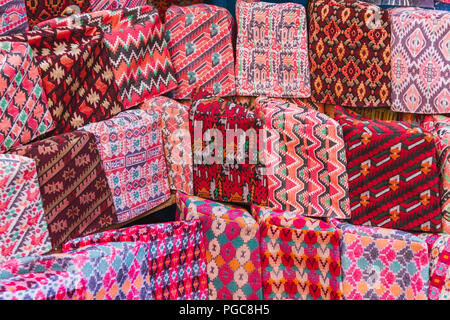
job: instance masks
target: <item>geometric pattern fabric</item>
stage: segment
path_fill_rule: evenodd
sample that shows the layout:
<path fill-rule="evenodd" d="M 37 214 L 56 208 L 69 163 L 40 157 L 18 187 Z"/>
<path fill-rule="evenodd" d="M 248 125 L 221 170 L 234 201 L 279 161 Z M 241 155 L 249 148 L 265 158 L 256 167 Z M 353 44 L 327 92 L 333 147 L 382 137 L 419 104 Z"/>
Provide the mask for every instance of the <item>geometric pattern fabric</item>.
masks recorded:
<path fill-rule="evenodd" d="M 342 127 L 345 141 L 350 202 L 352 224 L 374 226 L 412 231 L 440 232 L 442 225 L 442 216 L 440 204 L 440 180 L 437 165 L 436 152 L 432 134 L 417 126 L 404 121 L 391 121 L 371 120 L 357 114 L 350 110 L 337 106 L 335 112 L 335 118 Z"/>
<path fill-rule="evenodd" d="M 346 218 L 350 218 L 350 211 L 348 193 L 348 184 L 346 168 L 345 147 L 342 129 L 336 121 L 321 113 L 305 107 L 305 104 L 298 105 L 278 99 L 260 97 L 256 99 L 257 108 L 264 114 L 264 133 L 268 135 L 264 140 L 266 144 L 264 149 L 267 172 L 269 203 L 271 207 L 289 211 L 294 211 L 305 216 Z"/>
<path fill-rule="evenodd" d="M 205 300 L 207 296 L 207 285 L 205 248 L 204 237 L 199 219 L 186 222 L 175 222 L 150 225 L 138 225 L 127 228 L 103 232 L 72 240 L 63 245 L 63 251 L 68 251 L 88 246 L 111 242 L 143 242 L 149 245 L 149 252 L 150 292 L 153 300 Z"/>
<path fill-rule="evenodd" d="M 346 0 L 319 0 L 308 2 L 309 34 L 308 32 L 311 78 L 312 100 L 316 102 L 355 107 L 367 107 L 390 106 L 391 86 L 390 73 L 391 69 L 390 60 L 390 50 L 391 34 L 388 11 L 379 8 L 378 17 L 374 7 L 378 8 L 362 1 Z"/>
<path fill-rule="evenodd" d="M 102 163 L 113 198 L 118 222 L 124 222 L 142 214 L 164 202 L 171 196 L 168 184 L 166 164 L 164 156 L 161 128 L 161 116 L 155 112 L 140 110 L 126 110 L 108 120 L 89 124 L 79 130 L 90 132 L 95 136 Z"/>
<path fill-rule="evenodd" d="M 247 211 L 237 206 L 227 205 L 177 192 L 176 198 L 178 214 L 177 220 L 189 221 L 193 219 L 200 219 L 207 244 L 206 255 L 208 283 L 208 300 L 262 300 L 261 270 L 260 249 L 260 230 L 258 224 Z"/>
<path fill-rule="evenodd" d="M 235 84 L 234 57 L 232 41 L 232 16 L 226 9 L 210 5 L 200 4 L 186 7 L 172 6 L 166 11 L 166 37 L 171 59 L 175 68 L 178 86 L 173 93 L 173 98 L 180 99 L 185 99 L 189 98 L 193 89 L 201 88 L 212 93 L 216 96 L 226 96 L 235 94 Z"/>
<path fill-rule="evenodd" d="M 253 2 L 239 1 L 236 8 L 238 29 L 236 48 L 236 88 L 239 95 L 248 96 L 290 97 L 305 98 L 311 96 L 307 33 L 308 33 L 305 8 L 301 5 L 290 3 L 277 4 L 262 2 Z"/>
<path fill-rule="evenodd" d="M 430 276 L 428 296 L 428 300 L 450 300 L 450 235 L 441 235 L 419 234 L 418 236 L 427 242 L 430 260 Z"/>
<path fill-rule="evenodd" d="M 339 246 L 339 235 L 334 227 L 323 221 L 301 216 L 293 212 L 286 212 L 279 210 L 256 206 L 252 206 L 252 215 L 259 221 L 261 230 L 261 255 L 263 291 L 264 300 L 281 299 L 308 300 L 342 300 L 342 283 Z"/>
<path fill-rule="evenodd" d="M 450 113 L 450 55 L 449 51 L 450 41 L 450 12 L 437 11 L 415 8 L 397 8 L 392 10 L 391 17 L 392 39 L 391 45 L 392 55 L 392 111 L 429 114 L 440 113 Z"/>
<path fill-rule="evenodd" d="M 450 234 L 450 118 L 443 115 L 435 115 L 431 116 L 426 116 L 422 125 L 423 128 L 434 135 L 434 140 L 437 152 L 438 168 L 440 169 L 441 183 L 440 190 L 441 204 L 441 208 L 443 216 L 442 222 L 443 226 L 443 232 Z"/>
<path fill-rule="evenodd" d="M 14 155 L 0 154 L 0 262 L 15 257 L 17 258 L 35 254 L 43 254 L 50 250 L 51 246 L 47 223 L 40 194 L 35 162 L 31 159 L 24 157 Z"/>
<path fill-rule="evenodd" d="M 33 60 L 33 51 L 27 43 L 11 42 L 2 41 L 0 45 L 0 60 L 1 64 L 0 77 L 0 151 L 4 152 L 20 144 L 25 144 L 38 137 L 54 129 L 55 126 L 50 112 L 47 107 L 47 100 L 45 92 L 43 90 L 43 84 Z"/>
<path fill-rule="evenodd" d="M 163 144 L 168 171 L 169 186 L 171 190 L 178 190 L 188 194 L 193 194 L 193 167 L 191 139 L 189 128 L 189 107 L 169 98 L 162 96 L 149 99 L 138 107 L 143 110 L 151 110 L 161 115 L 162 125 Z"/>
<path fill-rule="evenodd" d="M 429 261 L 427 245 L 423 240 L 409 233 L 397 230 L 390 230 L 374 227 L 356 226 L 344 223 L 333 222 L 342 234 L 340 240 L 341 261 L 343 281 L 343 292 L 345 300 L 427 300 L 429 275 Z"/>
<path fill-rule="evenodd" d="M 111 193 L 109 189 L 94 136 L 87 132 L 74 131 L 45 139 L 12 149 L 9 153 L 31 158 L 35 161 L 44 211 L 53 248 L 57 248 L 67 240 L 92 233 L 104 228 L 116 222 L 115 211 Z"/>
<path fill-rule="evenodd" d="M 260 142 L 259 136 L 262 126 L 261 120 L 256 113 L 251 112 L 243 106 L 234 103 L 223 98 L 215 98 L 208 96 L 207 92 L 201 90 L 192 96 L 192 102 L 190 112 L 190 130 L 192 142 L 194 166 L 194 194 L 200 197 L 207 198 L 214 200 L 235 203 L 252 203 L 263 204 L 267 202 L 267 183 L 263 168 L 260 163 L 260 157 L 257 146 Z"/>
<path fill-rule="evenodd" d="M 61 26 L 81 25 L 95 27 L 103 31 L 103 39 L 112 69 L 112 75 L 116 82 L 121 100 L 125 109 L 133 107 L 148 99 L 165 93 L 177 87 L 177 83 L 164 36 L 164 28 L 156 10 L 150 6 L 139 7 L 100 11 L 78 15 L 73 15 L 67 18 L 58 18 L 40 23 L 38 28 L 53 28 Z"/>

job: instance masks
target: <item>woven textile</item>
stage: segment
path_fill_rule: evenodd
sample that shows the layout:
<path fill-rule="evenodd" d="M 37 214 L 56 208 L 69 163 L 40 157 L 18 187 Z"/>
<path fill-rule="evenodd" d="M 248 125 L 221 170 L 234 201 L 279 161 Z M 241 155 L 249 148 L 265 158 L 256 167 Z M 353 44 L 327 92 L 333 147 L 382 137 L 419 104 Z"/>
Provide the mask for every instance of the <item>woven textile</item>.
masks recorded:
<path fill-rule="evenodd" d="M 416 236 L 402 231 L 394 230 L 383 231 L 383 228 L 363 227 L 363 231 L 359 231 L 360 226 L 355 226 L 343 223 L 337 223 L 337 227 L 341 230 L 342 234 L 340 241 L 341 265 L 343 281 L 343 293 L 346 300 L 427 300 L 429 273 L 429 262 L 427 246 L 425 242 Z"/>
<path fill-rule="evenodd" d="M 336 121 L 321 113 L 307 108 L 305 104 L 298 105 L 278 99 L 259 97 L 257 101 L 258 108 L 263 111 L 264 118 L 265 140 L 264 157 L 267 170 L 268 190 L 268 196 L 270 207 L 291 211 L 295 211 L 299 214 L 316 217 L 336 217 L 345 219 L 350 217 L 350 213 L 344 139 L 341 127 Z"/>
<path fill-rule="evenodd" d="M 90 300 L 132 300 L 141 299 L 146 300 L 151 299 L 149 268 L 149 246 L 142 242 L 124 242 L 116 243 L 93 244 L 87 247 L 60 254 L 56 254 L 41 256 L 35 256 L 8 261 L 0 266 L 0 277 L 4 279 L 13 276 L 36 272 L 55 271 L 66 271 L 81 277 L 86 283 L 85 299 Z"/>
<path fill-rule="evenodd" d="M 147 110 L 153 110 L 161 115 L 164 152 L 168 170 L 168 176 L 169 186 L 171 190 L 178 190 L 188 194 L 193 194 L 193 167 L 191 138 L 189 128 L 189 107 L 174 100 L 161 96 L 147 101 L 140 106 L 140 109 Z"/>
<path fill-rule="evenodd" d="M 75 5 L 79 7 L 81 12 L 86 12 L 90 10 L 90 0 L 41 0 L 37 1 L 33 0 L 23 0 L 25 1 L 28 20 L 29 22 L 30 28 L 32 28 L 38 23 L 55 17 L 62 16 L 65 9 L 70 6 Z"/>
<path fill-rule="evenodd" d="M 120 97 L 125 108 L 129 108 L 137 105 L 152 97 L 164 94 L 177 86 L 174 72 L 164 36 L 164 30 L 156 10 L 150 6 L 101 11 L 79 15 L 73 15 L 68 18 L 58 18 L 39 24 L 38 28 L 51 28 L 76 24 L 87 25 L 102 29 L 104 33 L 104 41 L 112 68 L 113 75 L 119 90 Z"/>
<path fill-rule="evenodd" d="M 440 182 L 433 136 L 418 127 L 407 122 L 371 120 L 350 112 L 344 108 L 337 106 L 335 112 L 335 117 L 343 129 L 346 151 L 351 213 L 351 223 L 415 231 L 428 231 L 435 232 L 441 230 L 442 213 L 440 207 L 439 188 Z"/>
<path fill-rule="evenodd" d="M 149 248 L 147 244 L 140 242 L 135 243 L 131 242 L 125 242 L 115 243 L 111 243 L 89 246 L 76 251 L 71 251 L 66 254 L 73 255 L 73 270 L 87 280 L 87 285 L 86 300 L 151 300 L 149 265 Z"/>
<path fill-rule="evenodd" d="M 431 114 L 435 113 L 450 113 L 450 54 L 448 48 L 450 44 L 450 13 L 443 11 L 437 11 L 414 8 L 397 8 L 392 10 L 391 17 L 392 39 L 391 43 L 392 57 L 392 111 Z"/>
<path fill-rule="evenodd" d="M 267 200 L 267 180 L 264 174 L 258 152 L 259 134 L 262 127 L 261 119 L 254 113 L 244 107 L 221 98 L 199 98 L 206 92 L 201 92 L 198 96 L 194 96 L 190 111 L 190 129 L 193 147 L 194 167 L 194 194 L 201 197 L 221 201 L 232 202 L 265 204 Z"/>
<path fill-rule="evenodd" d="M 46 271 L 41 273 L 30 273 L 0 281 L 0 300 L 85 300 L 86 283 L 79 275 L 64 271 Z"/>
<path fill-rule="evenodd" d="M 87 125 L 80 129 L 94 134 L 96 139 L 103 166 L 114 201 L 118 222 L 124 222 L 142 214 L 164 202 L 170 197 L 170 192 L 167 177 L 167 172 L 162 143 L 161 120 L 159 114 L 147 112 L 143 110 L 126 110 L 111 119 Z"/>
<path fill-rule="evenodd" d="M 120 112 L 123 108 L 118 95 L 118 90 L 113 78 L 112 70 L 102 40 L 102 33 L 99 29 L 92 27 L 65 27 L 42 30 L 34 30 L 27 33 L 28 42 L 32 48 L 48 101 L 48 107 L 52 114 L 56 127 L 54 134 L 72 131 L 88 123 L 107 119 Z"/>
<path fill-rule="evenodd" d="M 440 193 L 441 197 L 441 208 L 443 216 L 443 231 L 448 234 L 450 234 L 450 118 L 442 115 L 434 115 L 432 116 L 427 116 L 422 125 L 424 129 L 430 132 L 434 135 L 434 139 L 437 152 L 438 162 L 438 168 L 440 169 L 441 181 Z"/>
<path fill-rule="evenodd" d="M 91 10 L 92 12 L 106 10 L 113 10 L 123 8 L 130 8 L 142 6 L 146 5 L 147 0 L 90 0 L 90 4 Z"/>
<path fill-rule="evenodd" d="M 373 6 L 362 1 L 346 0 L 318 0 L 308 2 L 309 32 L 309 51 L 311 66 L 311 74 L 312 100 L 323 103 L 338 104 L 346 106 L 358 106 L 367 107 L 390 106 L 391 91 L 390 71 L 391 73 L 390 48 L 391 34 L 388 11 L 380 9 L 378 14 L 379 19 L 375 16 L 376 12 Z"/>
<path fill-rule="evenodd" d="M 263 296 L 265 300 L 280 299 L 309 300 L 342 300 L 342 283 L 339 246 L 339 234 L 329 223 L 301 216 L 296 213 L 256 206 L 252 206 L 252 215 L 259 221 L 261 230 L 261 257 L 263 289 Z"/>
<path fill-rule="evenodd" d="M 238 1 L 236 10 L 238 30 L 236 46 L 237 50 L 236 67 L 236 89 L 238 94 L 255 96 L 262 95 L 276 97 L 309 97 L 311 93 L 307 35 L 306 15 L 305 8 L 299 4 L 289 3 L 277 4 L 262 2 L 254 2 Z"/>
<path fill-rule="evenodd" d="M 202 3 L 205 1 L 201 0 L 147 0 L 147 3 L 157 8 L 158 11 L 162 21 L 164 22 L 166 13 L 169 8 L 170 7 L 174 5 L 179 6 L 189 6 L 195 4 Z"/>
<path fill-rule="evenodd" d="M 42 273 L 48 271 L 73 271 L 73 256 L 65 254 L 46 254 L 44 255 L 31 255 L 26 257 L 9 259 L 0 265 L 0 279 L 3 280 L 30 273 Z"/>
<path fill-rule="evenodd" d="M 203 300 L 207 299 L 206 253 L 204 238 L 200 221 L 195 220 L 187 222 L 175 222 L 150 225 L 139 225 L 127 228 L 103 232 L 70 241 L 63 245 L 63 252 L 98 243 L 131 241 L 136 242 L 146 242 L 149 246 L 150 289 L 153 300 Z"/>
<path fill-rule="evenodd" d="M 33 52 L 27 43 L 13 42 L 0 42 L 0 97 L 0 151 L 4 152 L 15 146 L 21 144 L 25 144 L 45 133 L 51 131 L 54 127 L 53 119 L 47 107 L 47 100 L 38 71 L 33 61 Z"/>
<path fill-rule="evenodd" d="M 441 235 L 419 234 L 418 236 L 427 242 L 430 260 L 430 276 L 428 296 L 428 300 L 450 300 L 450 235 Z"/>
<path fill-rule="evenodd" d="M 5 35 L 17 33 L 24 32 L 28 29 L 28 22 L 27 15 L 25 7 L 24 0 L 0 0 L 0 35 Z"/>
<path fill-rule="evenodd" d="M 206 253 L 208 284 L 208 300 L 257 300 L 262 299 L 260 248 L 260 231 L 258 225 L 248 212 L 237 206 L 226 205 L 178 192 L 176 197 L 178 214 L 176 219 L 189 221 L 195 219 L 200 219 L 204 233 L 206 237 L 207 247 Z"/>
<path fill-rule="evenodd" d="M 172 6 L 167 10 L 165 23 L 169 52 L 175 69 L 178 86 L 173 93 L 174 99 L 184 99 L 189 98 L 194 88 L 202 88 L 212 93 L 216 96 L 226 96 L 235 94 L 234 56 L 232 42 L 232 17 L 226 9 L 209 5 L 200 4 L 186 7 Z"/>
<path fill-rule="evenodd" d="M 47 223 L 45 217 L 39 187 L 35 162 L 31 159 L 14 155 L 0 154 L 0 262 L 13 257 L 22 257 L 34 254 L 42 254 L 51 249 Z"/>
<path fill-rule="evenodd" d="M 97 148 L 95 137 L 90 133 L 76 131 L 59 135 L 10 150 L 10 153 L 24 156 L 34 159 L 36 163 L 40 189 L 50 236 L 53 247 L 57 248 L 65 241 L 100 230 L 116 222 L 112 196 L 110 192 Z"/>

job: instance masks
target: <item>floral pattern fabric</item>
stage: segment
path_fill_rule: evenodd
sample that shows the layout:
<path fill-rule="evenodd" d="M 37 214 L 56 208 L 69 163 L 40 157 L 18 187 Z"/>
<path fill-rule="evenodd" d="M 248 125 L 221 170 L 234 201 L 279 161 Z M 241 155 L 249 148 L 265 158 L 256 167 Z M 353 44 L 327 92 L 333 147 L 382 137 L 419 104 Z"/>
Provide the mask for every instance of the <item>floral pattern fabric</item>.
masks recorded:
<path fill-rule="evenodd" d="M 264 300 L 281 299 L 308 300 L 341 300 L 343 296 L 339 246 L 339 235 L 335 228 L 328 223 L 299 215 L 294 212 L 290 212 L 264 207 L 252 206 L 252 215 L 260 222 L 261 232 L 261 247 L 263 294 Z"/>
<path fill-rule="evenodd" d="M 391 233 L 390 229 L 387 236 L 382 228 L 364 227 L 361 233 L 358 229 L 362 227 L 339 222 L 335 225 L 341 231 L 340 245 L 344 300 L 427 300 L 429 277 L 429 262 L 427 245 L 423 240 L 409 233 L 396 230 Z"/>
<path fill-rule="evenodd" d="M 419 234 L 418 236 L 427 242 L 430 260 L 430 276 L 428 296 L 429 300 L 450 300 L 450 235 L 441 235 Z"/>
<path fill-rule="evenodd" d="M 260 233 L 259 226 L 249 213 L 240 207 L 230 205 L 226 205 L 178 192 L 176 197 L 177 205 L 177 219 L 188 221 L 195 219 L 200 219 L 203 233 L 205 234 L 207 246 L 206 252 L 208 287 L 208 300 L 258 300 L 262 299 L 260 244 Z"/>

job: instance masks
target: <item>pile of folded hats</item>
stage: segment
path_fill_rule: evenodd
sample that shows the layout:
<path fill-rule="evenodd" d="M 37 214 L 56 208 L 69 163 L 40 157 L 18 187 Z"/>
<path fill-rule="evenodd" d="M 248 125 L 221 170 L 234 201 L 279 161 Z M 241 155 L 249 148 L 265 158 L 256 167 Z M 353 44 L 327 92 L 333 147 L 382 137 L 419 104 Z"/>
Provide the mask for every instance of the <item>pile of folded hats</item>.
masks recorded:
<path fill-rule="evenodd" d="M 0 286 L 1 300 L 88 300 L 237 299 L 262 300 L 286 299 L 367 300 L 417 299 L 450 300 L 450 92 L 450 0 L 347 0 L 271 1 L 239 0 L 233 5 L 223 1 L 82 0 L 4 0 L 0 2 Z M 173 221 L 142 224 L 140 219 L 175 204 L 176 212 Z"/>

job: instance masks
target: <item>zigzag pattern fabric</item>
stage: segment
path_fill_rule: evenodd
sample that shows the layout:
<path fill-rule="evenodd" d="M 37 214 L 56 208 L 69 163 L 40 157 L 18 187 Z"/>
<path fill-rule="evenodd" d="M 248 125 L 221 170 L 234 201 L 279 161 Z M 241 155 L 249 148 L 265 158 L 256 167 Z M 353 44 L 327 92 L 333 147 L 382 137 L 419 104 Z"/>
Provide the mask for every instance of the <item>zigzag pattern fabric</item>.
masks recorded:
<path fill-rule="evenodd" d="M 430 265 L 430 276 L 428 296 L 428 300 L 450 300 L 450 235 L 440 235 L 421 234 L 417 235 L 426 242 L 428 246 Z"/>
<path fill-rule="evenodd" d="M 391 47 L 392 71 L 392 104 L 391 109 L 395 111 L 427 114 L 444 113 L 450 113 L 450 54 L 448 50 L 450 43 L 449 37 L 450 33 L 450 13 L 445 11 L 437 11 L 414 8 L 396 8 L 390 13 L 392 33 Z"/>
<path fill-rule="evenodd" d="M 262 126 L 261 119 L 254 113 L 242 106 L 231 102 L 223 98 L 211 98 L 205 91 L 194 93 L 190 112 L 190 129 L 193 147 L 194 167 L 194 195 L 214 200 L 230 202 L 266 204 L 267 200 L 267 180 L 264 174 L 257 148 L 259 141 L 259 131 Z M 227 143 L 231 131 L 237 137 Z M 234 151 L 226 153 L 227 146 Z M 210 142 L 214 139 L 214 144 Z"/>
<path fill-rule="evenodd" d="M 0 0 L 0 35 L 6 35 L 24 32 L 28 29 L 28 22 L 26 10 L 24 0 Z"/>
<path fill-rule="evenodd" d="M 212 93 L 216 96 L 226 96 L 235 94 L 235 84 L 234 57 L 232 41 L 232 27 L 233 21 L 231 15 L 226 9 L 210 5 L 201 4 L 186 7 L 172 6 L 167 10 L 165 19 L 166 35 L 170 56 L 176 71 L 176 78 L 178 82 L 178 86 L 172 93 L 174 99 L 188 99 L 195 88 L 201 88 Z"/>
<path fill-rule="evenodd" d="M 52 114 L 55 124 L 54 134 L 73 131 L 87 123 L 99 121 L 109 118 L 123 110 L 118 94 L 118 90 L 113 78 L 113 74 L 102 40 L 102 31 L 94 27 L 65 27 L 52 29 L 34 30 L 27 33 L 26 37 L 33 50 L 35 60 L 43 82 L 43 86 L 48 100 L 48 107 Z"/>
<path fill-rule="evenodd" d="M 0 300 L 85 300 L 86 282 L 78 275 L 65 271 L 46 271 L 39 273 L 30 273 L 4 280 L 0 280 Z"/>
<path fill-rule="evenodd" d="M 429 262 L 427 245 L 423 240 L 411 234 L 402 231 L 352 225 L 333 220 L 332 224 L 339 228 L 341 233 L 340 244 L 341 263 L 343 282 L 342 287 L 345 300 L 427 300 L 429 273 Z"/>
<path fill-rule="evenodd" d="M 63 251 L 67 251 L 99 243 L 116 242 L 144 242 L 149 245 L 149 253 L 150 287 L 152 300 L 205 300 L 207 297 L 206 252 L 204 237 L 200 221 L 194 220 L 186 222 L 175 222 L 150 225 L 138 225 L 127 228 L 107 231 L 72 240 L 64 244 Z"/>
<path fill-rule="evenodd" d="M 177 87 L 175 75 L 164 35 L 164 29 L 156 10 L 150 6 L 128 8 L 106 11 L 101 11 L 79 15 L 73 15 L 68 18 L 62 18 L 46 21 L 38 25 L 39 28 L 54 28 L 58 26 L 66 26 L 76 24 L 94 26 L 103 30 L 104 34 L 103 40 L 106 46 L 113 73 L 123 105 L 127 109 L 135 106 L 155 96 L 161 95 Z M 128 32 L 123 32 L 124 28 Z"/>
<path fill-rule="evenodd" d="M 113 205 L 112 197 L 102 165 L 94 136 L 88 133 L 76 131 L 52 137 L 10 150 L 10 153 L 31 158 L 35 161 L 38 175 L 40 192 L 43 202 L 45 215 L 53 248 L 57 248 L 67 240 L 92 233 L 107 227 L 116 222 L 115 209 Z"/>
<path fill-rule="evenodd" d="M 348 191 L 348 181 L 346 169 L 345 145 L 342 129 L 336 121 L 321 113 L 307 108 L 304 104 L 298 105 L 279 99 L 260 97 L 256 99 L 258 109 L 262 111 L 264 119 L 265 139 L 264 158 L 267 172 L 269 207 L 296 212 L 302 215 L 314 217 L 333 217 L 345 219 L 350 217 L 350 209 Z"/>
<path fill-rule="evenodd" d="M 437 232 L 441 230 L 442 224 L 442 217 L 439 194 L 440 182 L 433 136 L 419 127 L 408 122 L 372 120 L 365 118 L 337 105 L 335 112 L 335 119 L 339 122 L 343 129 L 346 151 L 349 186 L 351 217 L 351 224 L 375 226 L 413 231 L 422 231 Z"/>
<path fill-rule="evenodd" d="M 236 46 L 236 90 L 239 95 L 282 97 L 288 97 L 305 98 L 311 96 L 307 32 L 306 10 L 301 4 L 287 3 L 275 3 L 238 1 L 236 8 L 238 31 Z"/>
<path fill-rule="evenodd" d="M 189 220 L 200 219 L 203 233 L 205 234 L 207 246 L 206 253 L 208 284 L 208 300 L 262 300 L 260 245 L 260 232 L 258 224 L 246 210 L 236 206 L 227 205 L 177 192 L 176 198 L 177 206 L 177 220 Z"/>
<path fill-rule="evenodd" d="M 142 110 L 126 110 L 111 119 L 87 125 L 80 129 L 91 133 L 95 136 L 103 167 L 113 198 L 118 222 L 125 222 L 146 212 L 164 202 L 170 197 L 161 131 L 161 119 L 159 114 Z"/>
<path fill-rule="evenodd" d="M 33 0 L 24 0 L 26 5 L 26 9 L 29 25 L 31 29 L 37 24 L 42 21 L 48 20 L 55 17 L 62 16 L 67 7 L 75 5 L 79 7 L 81 12 L 86 12 L 90 11 L 90 0 L 41 0 L 37 1 Z"/>
<path fill-rule="evenodd" d="M 435 115 L 431 116 L 426 116 L 425 120 L 422 124 L 422 127 L 434 135 L 434 140 L 437 152 L 438 168 L 440 169 L 441 183 L 440 189 L 441 209 L 443 216 L 442 225 L 443 223 L 443 232 L 450 234 L 450 118 L 443 115 Z"/>
<path fill-rule="evenodd" d="M 348 0 L 317 0 L 308 2 L 309 32 L 309 51 L 311 67 L 311 84 L 312 88 L 311 99 L 317 102 L 356 107 L 367 107 L 390 106 L 391 102 L 391 61 L 390 50 L 391 34 L 388 11 L 380 9 L 379 14 L 374 10 L 374 6 L 362 1 Z"/>
<path fill-rule="evenodd" d="M 189 128 L 189 106 L 185 105 L 164 96 L 160 96 L 148 100 L 141 105 L 140 109 L 157 112 L 161 115 L 162 125 L 163 144 L 168 171 L 168 176 L 169 186 L 171 190 L 178 190 L 188 194 L 193 194 L 193 165 L 191 139 Z"/>
<path fill-rule="evenodd" d="M 0 42 L 0 115 L 0 151 L 4 152 L 20 144 L 25 144 L 38 137 L 54 129 L 55 127 L 51 114 L 47 107 L 47 100 L 45 92 L 43 90 L 43 85 L 36 66 L 33 60 L 33 51 L 27 43 L 13 42 L 6 42 Z"/>
<path fill-rule="evenodd" d="M 16 258 L 36 254 L 42 254 L 50 250 L 51 246 L 48 229 L 39 188 L 35 162 L 31 159 L 24 157 L 5 154 L 0 154 L 0 262 L 16 257 Z"/>
<path fill-rule="evenodd" d="M 339 234 L 330 224 L 322 221 L 301 216 L 295 213 L 253 205 L 251 210 L 254 218 L 259 222 L 261 230 L 261 257 L 263 289 L 263 300 L 282 299 L 305 300 L 342 300 L 342 282 L 339 246 Z"/>

